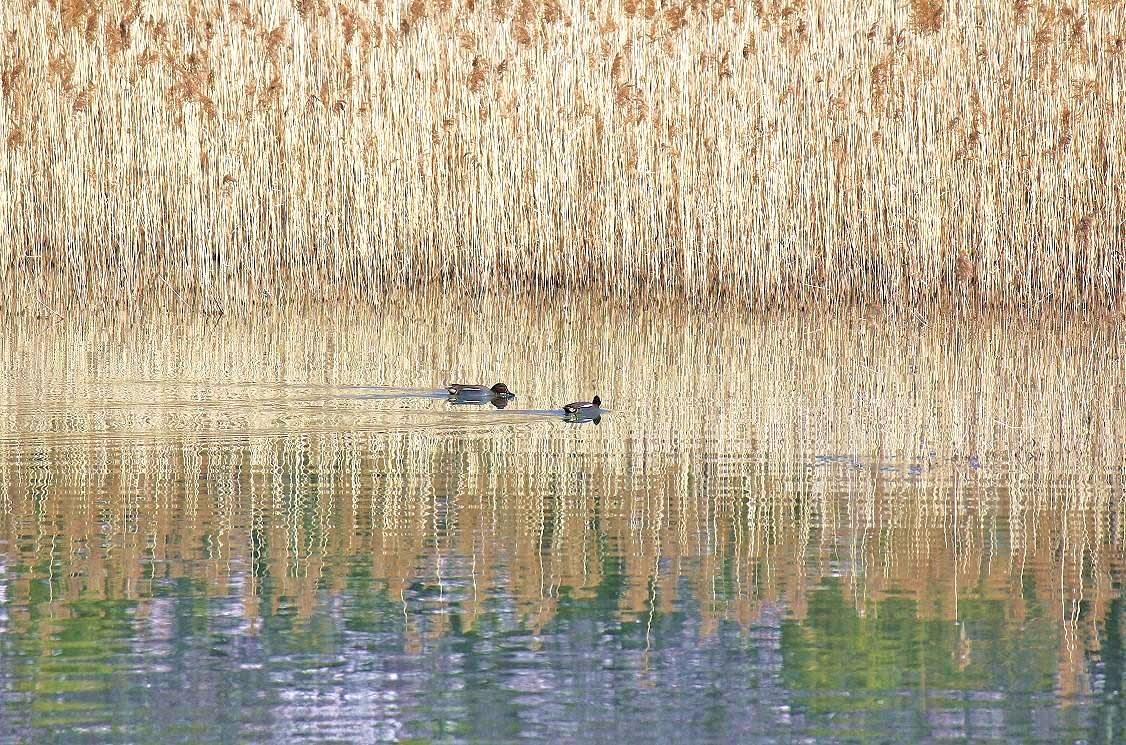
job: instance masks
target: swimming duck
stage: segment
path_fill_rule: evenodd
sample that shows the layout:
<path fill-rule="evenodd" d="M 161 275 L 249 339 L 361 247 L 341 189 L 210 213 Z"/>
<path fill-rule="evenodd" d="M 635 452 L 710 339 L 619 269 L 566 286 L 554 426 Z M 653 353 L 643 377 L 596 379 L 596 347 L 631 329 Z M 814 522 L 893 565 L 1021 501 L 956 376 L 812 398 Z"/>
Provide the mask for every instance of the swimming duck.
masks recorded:
<path fill-rule="evenodd" d="M 600 409 L 601 400 L 599 396 L 595 395 L 592 401 L 588 402 L 585 401 L 566 404 L 563 408 L 564 412 L 568 414 L 587 413 L 592 413 L 596 410 Z"/>
<path fill-rule="evenodd" d="M 583 401 L 566 404 L 563 408 L 564 413 L 568 418 L 575 419 L 587 419 L 592 420 L 596 425 L 600 422 L 602 410 L 601 409 L 601 398 L 596 394 L 591 402 Z"/>
<path fill-rule="evenodd" d="M 450 397 L 465 400 L 474 400 L 483 401 L 491 399 L 509 399 L 515 397 L 505 383 L 499 382 L 490 387 L 486 387 L 482 385 L 466 384 L 449 384 L 446 389 Z"/>

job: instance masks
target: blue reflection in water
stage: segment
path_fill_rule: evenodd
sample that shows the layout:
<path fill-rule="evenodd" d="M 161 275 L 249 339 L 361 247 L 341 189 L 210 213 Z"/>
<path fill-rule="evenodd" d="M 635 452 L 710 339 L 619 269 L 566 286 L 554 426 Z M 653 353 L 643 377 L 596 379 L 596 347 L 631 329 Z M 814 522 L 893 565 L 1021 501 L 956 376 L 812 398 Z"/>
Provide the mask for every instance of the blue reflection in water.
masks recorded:
<path fill-rule="evenodd" d="M 35 618 L 39 634 L 5 635 L 0 654 L 6 741 L 265 741 L 370 742 L 415 738 L 444 741 L 685 741 L 723 742 L 902 738 L 906 740 L 973 738 L 1047 741 L 1117 731 L 1122 673 L 1120 598 L 1112 603 L 1101 656 L 1087 660 L 1102 689 L 1096 697 L 1061 708 L 1052 690 L 1058 637 L 1051 623 L 1029 623 L 1022 634 L 1011 635 L 999 603 L 969 603 L 959 608 L 963 621 L 920 620 L 915 603 L 892 596 L 861 617 L 847 600 L 842 582 L 833 579 L 812 590 L 804 619 L 793 618 L 783 603 L 765 603 L 750 626 L 724 620 L 710 629 L 689 603 L 665 612 L 621 614 L 621 563 L 612 561 L 594 596 L 580 600 L 561 589 L 554 617 L 538 629 L 529 628 L 513 598 L 497 592 L 467 628 L 462 606 L 472 591 L 469 557 L 449 556 L 443 585 L 410 583 L 397 599 L 358 561 L 350 565 L 340 591 L 320 591 L 308 616 L 266 576 L 259 588 L 260 616 L 248 611 L 244 596 L 208 597 L 204 583 L 183 579 L 157 581 L 141 616 L 138 602 L 67 603 L 67 619 Z M 687 578 L 679 579 L 678 595 L 691 597 Z M 959 655 L 966 643 L 974 645 L 971 663 Z"/>

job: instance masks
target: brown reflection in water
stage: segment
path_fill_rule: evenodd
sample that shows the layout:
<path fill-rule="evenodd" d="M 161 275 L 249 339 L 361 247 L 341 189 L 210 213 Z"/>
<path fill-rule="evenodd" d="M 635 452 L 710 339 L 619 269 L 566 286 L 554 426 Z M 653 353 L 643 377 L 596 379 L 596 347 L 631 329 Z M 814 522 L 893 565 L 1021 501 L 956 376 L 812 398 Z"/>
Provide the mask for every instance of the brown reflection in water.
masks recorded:
<path fill-rule="evenodd" d="M 1026 623 L 1026 586 L 1061 624 L 1060 691 L 1081 692 L 1086 685 L 1081 650 L 1098 648 L 1097 626 L 1123 574 L 1124 368 L 1120 330 L 1101 326 L 1048 331 L 999 323 L 919 329 L 854 320 L 822 322 L 692 315 L 656 308 L 638 317 L 617 309 L 580 306 L 549 315 L 530 305 L 486 302 L 467 308 L 445 300 L 391 302 L 378 316 L 281 318 L 253 323 L 146 317 L 121 325 L 74 323 L 15 325 L 0 340 L 0 542 L 10 564 L 31 567 L 10 576 L 10 628 L 29 623 L 32 582 L 45 582 L 50 597 L 41 610 L 62 618 L 71 599 L 137 598 L 142 617 L 155 580 L 192 577 L 214 595 L 240 595 L 250 626 L 285 597 L 307 618 L 320 591 L 343 592 L 347 568 L 363 562 L 389 595 L 403 600 L 410 648 L 424 635 L 448 633 L 453 615 L 472 628 L 489 596 L 509 595 L 529 628 L 540 631 L 553 617 L 561 594 L 590 598 L 619 559 L 625 583 L 617 603 L 625 619 L 690 605 L 704 617 L 706 634 L 724 619 L 750 625 L 765 604 L 781 602 L 803 618 L 810 590 L 827 576 L 840 576 L 859 613 L 889 594 L 908 595 L 927 618 L 957 619 L 960 599 L 999 599 L 1011 624 Z M 437 389 L 449 379 L 491 382 L 504 378 L 521 397 L 505 412 L 454 410 L 439 397 L 363 398 L 388 393 L 358 385 Z M 599 391 L 613 412 L 600 427 L 567 425 L 541 410 Z M 418 582 L 442 591 L 412 602 L 409 588 Z M 277 590 L 262 594 L 263 573 Z"/>

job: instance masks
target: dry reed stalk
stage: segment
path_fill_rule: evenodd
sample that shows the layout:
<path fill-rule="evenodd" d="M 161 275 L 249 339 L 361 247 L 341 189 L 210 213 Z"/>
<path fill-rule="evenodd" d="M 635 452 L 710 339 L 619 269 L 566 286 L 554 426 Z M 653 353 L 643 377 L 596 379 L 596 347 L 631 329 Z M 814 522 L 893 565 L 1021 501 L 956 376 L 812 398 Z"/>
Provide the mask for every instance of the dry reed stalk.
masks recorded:
<path fill-rule="evenodd" d="M 7 279 L 8 310 L 34 309 L 37 297 L 62 309 L 179 302 L 176 292 L 198 307 L 228 310 L 305 298 L 375 297 L 385 289 L 434 284 L 469 292 L 482 287 L 598 287 L 612 294 L 734 299 L 774 307 L 841 302 L 925 311 L 957 303 L 970 308 L 1122 308 L 1126 284 L 1126 156 L 1116 126 L 1126 22 L 1114 4 L 1092 3 L 1082 12 L 1023 3 L 996 8 L 929 0 L 882 0 L 862 14 L 823 0 L 708 9 L 635 3 L 329 3 L 252 0 L 237 3 L 27 2 L 1 16 L 0 119 L 8 123 L 0 156 L 0 277 Z"/>

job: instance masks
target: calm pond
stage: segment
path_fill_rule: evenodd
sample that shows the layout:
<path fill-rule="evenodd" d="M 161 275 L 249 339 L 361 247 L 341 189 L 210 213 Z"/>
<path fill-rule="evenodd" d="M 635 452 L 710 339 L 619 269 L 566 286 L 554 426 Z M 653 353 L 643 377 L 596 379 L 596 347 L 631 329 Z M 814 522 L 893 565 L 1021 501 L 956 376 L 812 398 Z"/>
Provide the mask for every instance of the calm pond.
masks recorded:
<path fill-rule="evenodd" d="M 530 302 L 390 299 L 383 310 L 242 320 L 148 315 L 125 319 L 9 321 L 0 334 L 0 743 L 93 742 L 787 742 L 976 740 L 1116 742 L 1126 736 L 1124 704 L 1126 366 L 1121 328 L 1072 324 L 1022 326 L 1006 321 L 891 323 L 866 319 L 768 319 L 657 308 L 631 312 L 578 301 L 558 311 Z M 506 407 L 450 404 L 440 390 L 444 382 L 498 383 L 518 394 Z M 563 422 L 560 406 L 598 394 L 608 410 L 599 424 Z"/>

